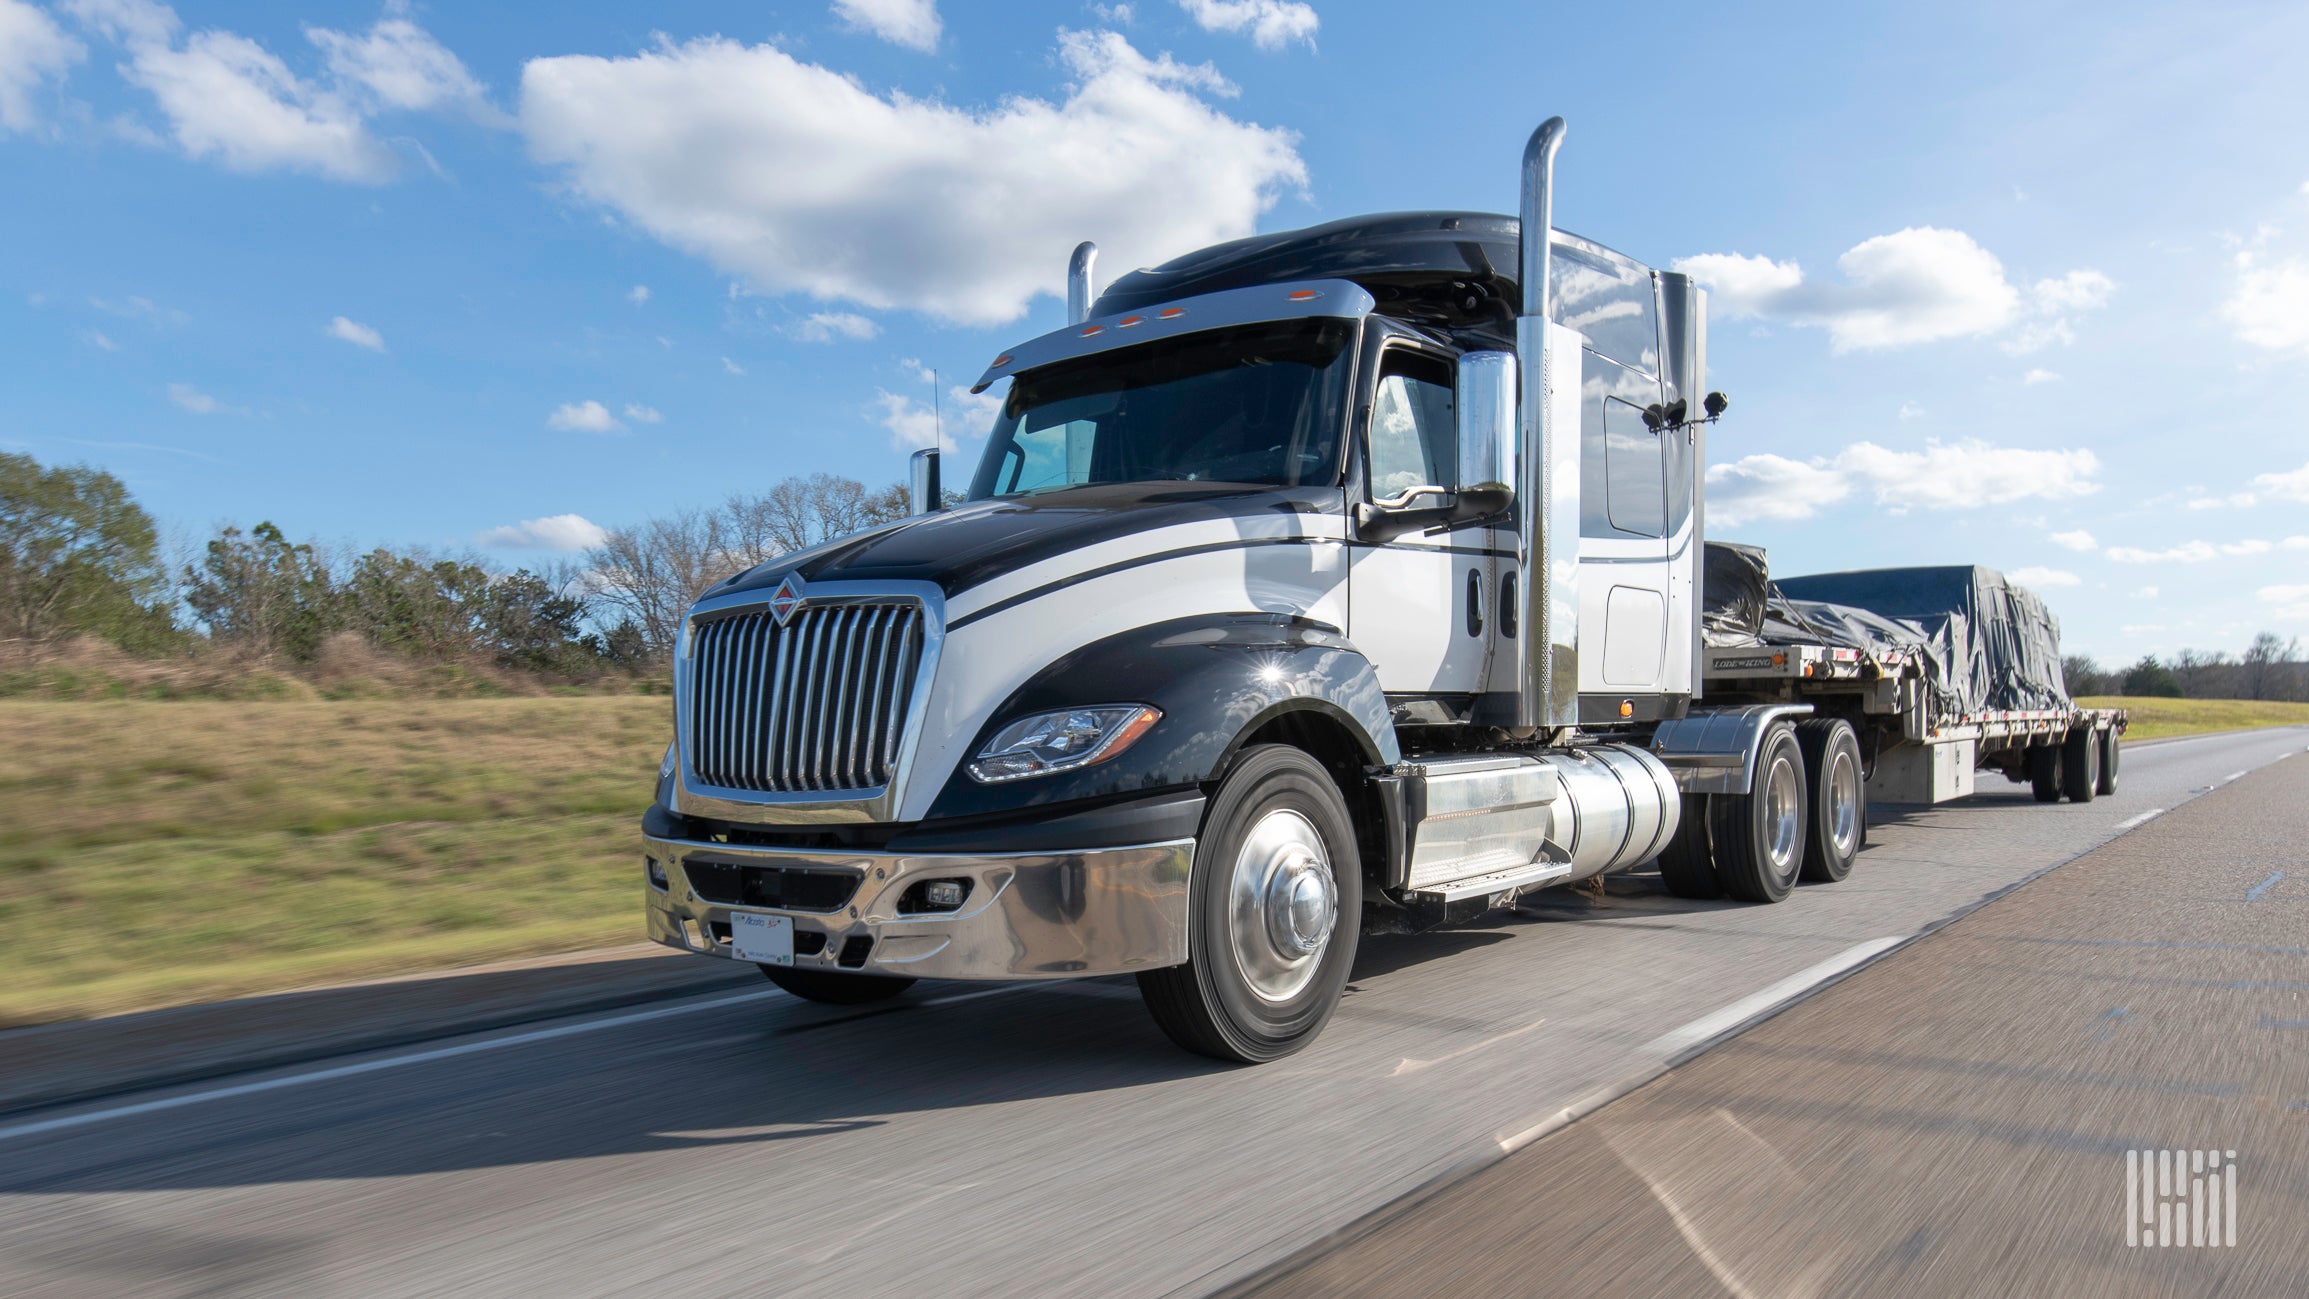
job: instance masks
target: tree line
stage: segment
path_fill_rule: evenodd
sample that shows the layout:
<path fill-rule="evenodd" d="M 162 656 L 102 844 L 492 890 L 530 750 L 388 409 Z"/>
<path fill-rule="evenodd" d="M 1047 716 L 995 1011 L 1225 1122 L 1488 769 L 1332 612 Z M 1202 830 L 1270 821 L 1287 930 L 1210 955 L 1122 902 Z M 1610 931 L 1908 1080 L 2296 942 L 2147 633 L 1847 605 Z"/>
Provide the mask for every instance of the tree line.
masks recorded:
<path fill-rule="evenodd" d="M 418 548 L 336 552 L 289 538 L 271 521 L 223 526 L 180 564 L 165 559 L 155 522 L 112 474 L 84 466 L 43 466 L 28 455 L 0 453 L 0 643 L 24 651 L 90 636 L 146 656 L 227 650 L 287 664 L 312 662 L 330 638 L 352 633 L 376 650 L 419 662 L 485 662 L 502 669 L 574 678 L 655 667 L 671 651 L 686 607 L 715 582 L 770 558 L 901 517 L 908 511 L 904 485 L 872 490 L 852 479 L 823 473 L 788 478 L 761 494 L 736 494 L 714 507 L 679 510 L 618 531 L 573 562 L 508 571 L 478 556 L 441 556 Z"/>
<path fill-rule="evenodd" d="M 2163 660 L 2147 655 L 2128 667 L 2104 669 L 2088 655 L 2068 655 L 2064 660 L 2064 675 L 2071 695 L 2122 695 L 2144 697 L 2240 699 L 2278 701 L 2309 701 L 2309 663 L 2301 660 L 2299 639 L 2284 639 L 2271 632 L 2261 632 L 2241 655 L 2185 649 Z"/>

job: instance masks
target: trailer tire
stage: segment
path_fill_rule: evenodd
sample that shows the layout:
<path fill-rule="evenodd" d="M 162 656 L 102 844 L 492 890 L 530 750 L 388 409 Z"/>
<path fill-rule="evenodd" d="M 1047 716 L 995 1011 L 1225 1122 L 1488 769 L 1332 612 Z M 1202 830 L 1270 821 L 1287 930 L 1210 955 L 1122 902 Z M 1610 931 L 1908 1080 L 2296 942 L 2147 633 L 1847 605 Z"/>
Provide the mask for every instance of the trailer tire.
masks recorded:
<path fill-rule="evenodd" d="M 762 964 L 758 966 L 773 984 L 792 995 L 810 1001 L 832 1005 L 860 1005 L 886 1000 L 904 992 L 917 981 L 911 978 L 843 973 Z"/>
<path fill-rule="evenodd" d="M 2035 745 L 2026 750 L 2029 764 L 2029 776 L 2035 800 L 2041 803 L 2058 802 L 2062 795 L 2061 750 L 2051 745 Z"/>
<path fill-rule="evenodd" d="M 2100 730 L 2097 734 L 2099 749 L 2100 768 L 2097 792 L 2103 796 L 2113 795 L 2117 792 L 2121 747 L 2121 739 L 2115 727 L 2111 726 Z"/>
<path fill-rule="evenodd" d="M 1787 898 L 1803 864 L 1807 801 L 1803 757 L 1794 729 L 1783 721 L 1768 727 L 1760 742 L 1749 795 L 1719 795 L 1710 799 L 1710 830 L 1716 874 L 1726 894 L 1736 900 L 1772 904 Z"/>
<path fill-rule="evenodd" d="M 1707 823 L 1709 795 L 1685 793 L 1682 797 L 1681 815 L 1677 830 L 1659 856 L 1657 863 L 1663 882 L 1672 895 L 1689 899 L 1714 899 L 1722 896 L 1723 891 L 1712 860 Z"/>
<path fill-rule="evenodd" d="M 2062 789 L 2070 801 L 2081 804 L 2093 801 L 2100 782 L 2100 748 L 2093 727 L 2073 728 L 2060 748 Z"/>
<path fill-rule="evenodd" d="M 1349 811 L 1334 779 L 1313 757 L 1293 746 L 1274 744 L 1249 747 L 1230 766 L 1209 803 L 1189 881 L 1188 964 L 1138 974 L 1142 997 L 1158 1026 L 1182 1048 L 1229 1062 L 1262 1063 L 1293 1053 L 1315 1038 L 1337 1006 L 1353 963 L 1362 911 L 1360 857 Z"/>
<path fill-rule="evenodd" d="M 1806 768 L 1809 813 L 1800 878 L 1808 882 L 1835 883 L 1848 877 L 1865 838 L 1866 790 L 1860 775 L 1860 754 L 1857 738 L 1849 723 L 1840 718 L 1816 718 L 1800 723 L 1795 730 Z"/>

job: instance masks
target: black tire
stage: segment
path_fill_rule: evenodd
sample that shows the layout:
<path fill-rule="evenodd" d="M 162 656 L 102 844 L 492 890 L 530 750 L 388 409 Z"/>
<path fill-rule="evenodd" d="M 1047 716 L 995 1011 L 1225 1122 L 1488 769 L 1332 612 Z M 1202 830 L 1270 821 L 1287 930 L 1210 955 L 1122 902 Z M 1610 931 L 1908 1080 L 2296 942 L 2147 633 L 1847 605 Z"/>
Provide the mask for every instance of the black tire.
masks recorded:
<path fill-rule="evenodd" d="M 1717 795 L 1710 798 L 1710 832 L 1717 878 L 1728 896 L 1746 902 L 1773 903 L 1786 899 L 1803 864 L 1807 801 L 1803 757 L 1794 729 L 1786 723 L 1773 723 L 1760 742 L 1751 792 L 1746 795 Z"/>
<path fill-rule="evenodd" d="M 911 978 L 845 973 L 764 964 L 758 967 L 769 980 L 788 993 L 806 1000 L 831 1005 L 862 1005 L 887 1000 L 904 992 L 917 981 Z"/>
<path fill-rule="evenodd" d="M 1336 1008 L 1353 963 L 1362 911 L 1360 857 L 1348 808 L 1328 772 L 1308 754 L 1285 744 L 1248 748 L 1234 761 L 1211 800 L 1196 848 L 1189 888 L 1189 962 L 1137 976 L 1142 997 L 1156 1022 L 1174 1042 L 1190 1051 L 1231 1062 L 1262 1063 L 1296 1052 L 1315 1038 Z M 1328 932 L 1317 938 L 1323 880 L 1327 880 L 1333 905 Z M 1284 949 L 1293 936 L 1317 945 L 1296 955 Z M 1304 907 L 1278 905 L 1281 898 L 1310 899 Z"/>
<path fill-rule="evenodd" d="M 2062 790 L 2073 803 L 2090 803 L 2095 797 L 2100 781 L 2100 748 L 2092 727 L 2079 727 L 2071 730 L 2060 749 Z"/>
<path fill-rule="evenodd" d="M 2027 750 L 2030 780 L 2035 800 L 2041 803 L 2058 802 L 2062 795 L 2060 749 L 2050 745 L 2034 745 Z"/>
<path fill-rule="evenodd" d="M 1831 883 L 1848 878 L 1865 837 L 1867 802 L 1857 738 L 1850 724 L 1841 718 L 1816 718 L 1800 723 L 1795 730 L 1806 768 L 1808 803 L 1807 828 L 1800 878 L 1808 882 Z"/>
<path fill-rule="evenodd" d="M 2117 793 L 2121 747 L 2121 739 L 2115 728 L 2111 726 L 2098 731 L 2099 758 L 2100 766 L 2097 792 L 2105 797 Z"/>
<path fill-rule="evenodd" d="M 1714 899 L 1722 896 L 1723 890 L 1716 874 L 1709 842 L 1707 822 L 1709 795 L 1685 794 L 1682 798 L 1681 815 L 1677 830 L 1659 856 L 1657 864 L 1663 881 L 1672 895 L 1691 899 Z"/>

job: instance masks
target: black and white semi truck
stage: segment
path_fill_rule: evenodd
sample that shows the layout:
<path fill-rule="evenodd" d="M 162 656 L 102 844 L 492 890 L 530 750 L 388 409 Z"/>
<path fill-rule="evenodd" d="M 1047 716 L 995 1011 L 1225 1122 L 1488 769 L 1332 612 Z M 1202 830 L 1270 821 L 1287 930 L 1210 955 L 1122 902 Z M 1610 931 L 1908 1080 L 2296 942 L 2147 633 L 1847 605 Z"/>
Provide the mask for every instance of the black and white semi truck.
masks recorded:
<path fill-rule="evenodd" d="M 1924 797 L 1955 796 L 1931 763 L 1989 761 L 2012 732 L 1942 737 L 1899 647 L 1770 642 L 1724 647 L 1702 637 L 1705 433 L 1725 402 L 1705 389 L 1705 293 L 1698 285 L 1551 226 L 1550 173 L 1565 127 L 1551 118 L 1526 147 L 1519 218 L 1459 211 L 1388 214 L 1238 240 L 1123 276 L 1094 299 L 1089 245 L 1069 270 L 1069 324 L 995 357 L 977 387 L 1008 386 L 962 503 L 944 507 L 935 452 L 917 456 L 913 517 L 773 560 L 712 587 L 689 612 L 674 664 L 677 731 L 644 822 L 649 934 L 677 948 L 755 963 L 791 993 L 844 1004 L 895 996 L 916 979 L 1025 980 L 1135 975 L 1153 1017 L 1183 1047 L 1229 1060 L 1268 1061 L 1311 1041 L 1339 1001 L 1362 931 L 1449 923 L 1533 891 L 1657 861 L 1675 890 L 1777 902 L 1798 878 L 1842 879 L 1863 841 L 1868 780 L 1925 758 Z M 2021 734 L 2028 745 L 2110 733 L 2122 720 L 2078 712 Z"/>

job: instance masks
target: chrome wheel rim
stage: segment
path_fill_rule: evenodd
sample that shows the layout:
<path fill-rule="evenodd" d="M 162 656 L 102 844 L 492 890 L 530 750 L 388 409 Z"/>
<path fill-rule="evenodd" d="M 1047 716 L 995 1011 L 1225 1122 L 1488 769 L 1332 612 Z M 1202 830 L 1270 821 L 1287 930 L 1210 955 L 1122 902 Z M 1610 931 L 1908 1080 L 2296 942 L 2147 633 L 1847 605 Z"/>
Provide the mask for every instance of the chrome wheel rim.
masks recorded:
<path fill-rule="evenodd" d="M 1777 875 L 1791 876 L 1797 867 L 1802 828 L 1802 807 L 1801 784 L 1794 763 L 1781 754 L 1772 763 L 1766 784 L 1765 825 L 1767 835 L 1766 852 Z"/>
<path fill-rule="evenodd" d="M 1280 808 L 1264 814 L 1245 837 L 1233 863 L 1228 890 L 1229 937 L 1237 969 L 1251 992 L 1269 1003 L 1287 1002 L 1311 983 L 1337 924 L 1338 896 L 1325 843 L 1311 822 L 1298 812 Z"/>
<path fill-rule="evenodd" d="M 1835 851 L 1840 858 L 1850 856 L 1856 849 L 1859 818 L 1859 776 L 1856 762 L 1848 752 L 1837 752 L 1832 761 L 1828 786 L 1830 832 Z"/>

